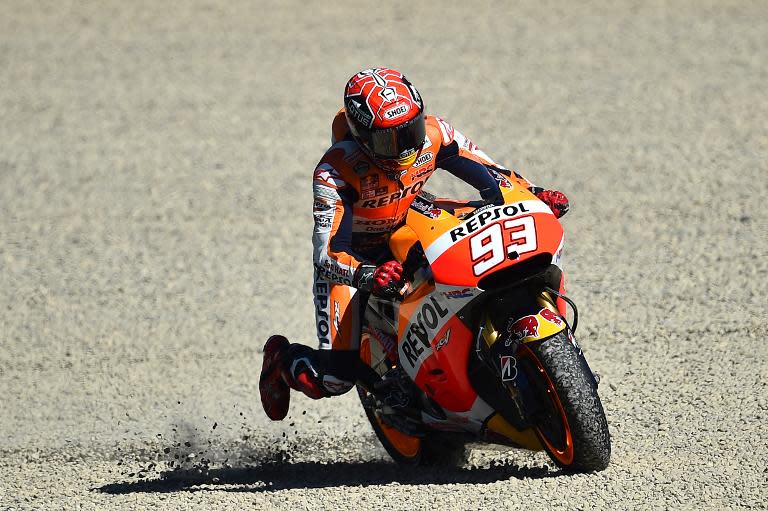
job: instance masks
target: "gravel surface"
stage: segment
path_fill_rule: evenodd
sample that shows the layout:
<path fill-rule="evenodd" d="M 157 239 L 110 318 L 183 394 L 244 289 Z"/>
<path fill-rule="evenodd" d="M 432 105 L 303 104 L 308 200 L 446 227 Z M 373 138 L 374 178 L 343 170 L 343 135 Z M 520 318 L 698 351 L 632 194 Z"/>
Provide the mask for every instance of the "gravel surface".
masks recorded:
<path fill-rule="evenodd" d="M 558 509 L 767 508 L 768 444 L 768 217 L 764 200 L 768 193 L 768 3 L 763 1 L 575 2 L 392 3 L 372 2 L 30 2 L 5 0 L 0 7 L 0 509 Z M 429 110 L 449 120 L 500 162 L 518 169 L 536 183 L 565 190 L 573 204 L 565 222 L 570 295 L 581 306 L 580 341 L 593 367 L 603 375 L 600 391 L 612 432 L 613 458 L 608 470 L 592 475 L 565 476 L 541 454 L 479 446 L 456 468 L 404 470 L 392 464 L 376 441 L 353 394 L 317 403 L 295 395 L 289 419 L 270 423 L 260 409 L 256 384 L 264 339 L 276 331 L 312 346 L 310 173 L 327 145 L 330 123 L 348 75 L 373 64 L 401 68 L 422 91 Z M 451 177 L 436 176 L 428 188 L 441 193 L 466 193 Z"/>

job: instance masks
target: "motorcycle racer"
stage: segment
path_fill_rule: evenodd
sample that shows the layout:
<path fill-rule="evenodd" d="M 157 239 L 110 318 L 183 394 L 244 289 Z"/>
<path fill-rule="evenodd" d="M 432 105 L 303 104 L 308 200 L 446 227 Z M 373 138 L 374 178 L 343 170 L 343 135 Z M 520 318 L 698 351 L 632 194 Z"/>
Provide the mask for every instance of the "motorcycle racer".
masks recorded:
<path fill-rule="evenodd" d="M 344 105 L 332 122 L 332 144 L 316 166 L 313 177 L 313 259 L 315 267 L 313 290 L 319 348 L 315 350 L 302 344 L 290 343 L 284 336 L 274 335 L 266 341 L 259 385 L 262 404 L 270 420 L 281 420 L 287 415 L 291 389 L 297 390 L 314 399 L 344 394 L 358 382 L 371 383 L 378 377 L 360 359 L 358 351 L 361 333 L 361 317 L 369 294 L 394 299 L 402 288 L 403 269 L 388 250 L 388 238 L 404 220 L 410 206 L 434 171 L 439 167 L 474 187 L 487 202 L 503 202 L 499 185 L 507 184 L 503 175 L 517 180 L 535 194 L 559 217 L 568 212 L 569 202 L 562 192 L 535 187 L 523 177 L 497 164 L 472 142 L 441 118 L 425 114 L 423 101 L 417 90 L 400 72 L 385 67 L 360 71 L 347 82 L 344 93 Z"/>

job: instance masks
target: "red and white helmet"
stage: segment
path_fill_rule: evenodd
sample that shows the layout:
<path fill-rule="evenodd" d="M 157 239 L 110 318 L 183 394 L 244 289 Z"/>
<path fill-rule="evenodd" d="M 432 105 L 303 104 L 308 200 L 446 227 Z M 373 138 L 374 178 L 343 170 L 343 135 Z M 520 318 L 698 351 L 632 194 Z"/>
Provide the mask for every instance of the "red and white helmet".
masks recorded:
<path fill-rule="evenodd" d="M 347 83 L 344 93 L 344 103 L 347 123 L 352 134 L 359 144 L 378 165 L 393 172 L 403 172 L 413 164 L 425 142 L 426 133 L 423 102 L 417 90 L 400 72 L 386 68 L 365 69 L 354 75 Z"/>

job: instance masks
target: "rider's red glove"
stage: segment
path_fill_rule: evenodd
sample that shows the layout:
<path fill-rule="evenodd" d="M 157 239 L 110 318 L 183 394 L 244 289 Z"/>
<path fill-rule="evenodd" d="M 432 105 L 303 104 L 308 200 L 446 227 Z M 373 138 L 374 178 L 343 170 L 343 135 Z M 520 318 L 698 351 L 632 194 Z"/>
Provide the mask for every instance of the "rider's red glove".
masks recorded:
<path fill-rule="evenodd" d="M 374 295 L 388 297 L 398 294 L 402 284 L 403 267 L 398 261 L 392 260 L 381 265 L 376 268 L 373 275 L 373 287 L 372 291 Z"/>
<path fill-rule="evenodd" d="M 403 266 L 398 262 L 393 260 L 385 263 L 377 267 L 370 265 L 364 264 L 360 266 L 353 281 L 353 285 L 361 290 L 370 292 L 377 296 L 388 298 L 393 298 L 399 295 L 402 286 Z"/>
<path fill-rule="evenodd" d="M 557 218 L 564 216 L 569 211 L 569 202 L 566 196 L 562 192 L 554 190 L 541 190 L 539 191 L 534 191 L 534 194 L 549 207 Z"/>

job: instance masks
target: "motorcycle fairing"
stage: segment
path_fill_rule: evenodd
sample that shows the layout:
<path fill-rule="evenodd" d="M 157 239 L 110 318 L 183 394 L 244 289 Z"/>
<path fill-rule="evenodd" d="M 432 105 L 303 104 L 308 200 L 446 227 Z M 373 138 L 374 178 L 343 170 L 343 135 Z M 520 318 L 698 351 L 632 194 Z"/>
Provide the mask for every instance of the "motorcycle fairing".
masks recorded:
<path fill-rule="evenodd" d="M 393 234 L 389 245 L 399 260 L 404 257 L 417 240 L 421 243 L 435 281 L 442 284 L 476 288 L 483 277 L 515 265 L 535 256 L 546 257 L 559 263 L 562 247 L 563 231 L 562 227 L 550 208 L 527 189 L 515 182 L 504 179 L 507 185 L 501 187 L 505 203 L 500 205 L 489 204 L 473 210 L 469 208 L 454 211 L 455 215 L 442 210 L 439 215 L 428 214 L 416 209 L 410 209 L 407 215 L 405 228 Z"/>
<path fill-rule="evenodd" d="M 459 412 L 444 409 L 446 417 L 443 419 L 437 418 L 422 412 L 422 419 L 425 425 L 433 429 L 444 431 L 469 432 L 477 434 L 487 425 L 488 418 L 494 414 L 493 408 L 481 398 L 477 397 L 472 404 L 471 408 L 465 411 Z"/>
<path fill-rule="evenodd" d="M 466 369 L 473 336 L 471 332 L 458 317 L 454 316 L 439 330 L 432 343 L 431 353 L 427 355 L 418 370 L 414 380 L 419 387 L 445 410 L 453 412 L 465 412 L 471 409 L 478 396 L 468 379 Z"/>
<path fill-rule="evenodd" d="M 411 378 L 415 379 L 422 364 L 427 357 L 434 352 L 433 347 L 433 342 L 449 320 L 453 317 L 452 308 L 445 300 L 441 300 L 439 294 L 435 292 L 435 286 L 425 282 L 411 293 L 405 297 L 399 308 L 398 330 L 399 354 L 402 365 Z"/>
<path fill-rule="evenodd" d="M 495 410 L 478 395 L 469 379 L 466 368 L 475 340 L 473 333 L 457 314 L 484 291 L 477 286 L 482 278 L 538 255 L 545 255 L 551 260 L 561 255 L 563 240 L 562 227 L 549 208 L 526 189 L 517 187 L 502 189 L 507 203 L 499 206 L 487 205 L 459 218 L 445 211 L 429 215 L 413 209 L 408 213 L 407 225 L 395 232 L 390 240 L 390 248 L 397 259 L 404 261 L 413 247 L 420 241 L 429 264 L 429 270 L 400 304 L 397 323 L 398 355 L 401 366 L 409 376 L 446 414 L 442 419 L 425 414 L 425 423 L 446 431 L 488 431 L 491 417 Z M 489 259 L 482 256 L 472 259 L 472 244 L 482 250 L 488 243 L 470 240 L 483 234 L 491 228 L 504 235 L 504 260 L 482 271 L 476 271 L 477 263 Z M 536 332 L 525 331 L 523 322 L 519 327 L 523 343 L 555 334 L 562 329 L 549 309 L 551 300 L 548 307 L 542 303 L 538 309 L 529 312 L 540 325 Z M 490 431 L 529 448 L 541 448 L 536 440 L 532 440 L 529 433 L 516 429 L 501 418 L 496 418 Z M 518 229 L 546 233 L 541 240 L 521 239 Z"/>
<path fill-rule="evenodd" d="M 484 207 L 481 211 L 462 221 L 454 227 L 448 229 L 426 246 L 425 253 L 436 281 L 445 284 L 478 287 L 482 278 L 520 263 L 541 254 L 548 254 L 550 258 L 559 250 L 562 237 L 562 227 L 547 205 L 536 198 L 498 206 Z M 417 225 L 415 232 L 421 239 L 422 235 Z M 547 236 L 539 236 L 543 231 Z"/>
<path fill-rule="evenodd" d="M 467 412 L 474 406 L 478 397 L 466 374 L 467 361 L 474 340 L 472 332 L 457 315 L 480 291 L 475 288 L 458 288 L 450 286 L 433 286 L 425 283 L 404 299 L 399 309 L 398 353 L 401 366 L 418 387 L 448 412 Z"/>

